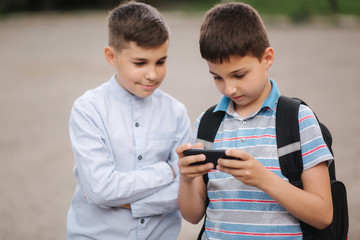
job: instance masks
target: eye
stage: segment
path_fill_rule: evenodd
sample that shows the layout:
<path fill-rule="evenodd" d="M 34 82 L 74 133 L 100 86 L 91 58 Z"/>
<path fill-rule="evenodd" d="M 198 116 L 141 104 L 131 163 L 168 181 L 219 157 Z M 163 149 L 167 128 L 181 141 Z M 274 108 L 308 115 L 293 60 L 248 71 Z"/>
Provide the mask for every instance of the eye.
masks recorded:
<path fill-rule="evenodd" d="M 156 62 L 156 65 L 164 65 L 165 64 L 165 60 L 158 60 L 160 61 Z"/>
<path fill-rule="evenodd" d="M 134 62 L 134 65 L 138 66 L 142 66 L 145 65 L 145 62 Z"/>
<path fill-rule="evenodd" d="M 237 74 L 233 76 L 238 79 L 242 79 L 246 74 L 245 73 L 243 74 Z"/>
<path fill-rule="evenodd" d="M 213 74 L 213 79 L 216 80 L 222 80 L 222 78 L 218 76 L 214 75 Z"/>

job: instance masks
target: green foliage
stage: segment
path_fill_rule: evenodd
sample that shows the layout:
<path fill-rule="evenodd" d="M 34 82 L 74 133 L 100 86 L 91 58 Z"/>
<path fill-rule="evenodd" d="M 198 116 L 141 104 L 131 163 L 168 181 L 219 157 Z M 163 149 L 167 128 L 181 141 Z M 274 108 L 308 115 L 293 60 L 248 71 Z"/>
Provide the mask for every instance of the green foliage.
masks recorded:
<path fill-rule="evenodd" d="M 257 9 L 261 15 L 284 15 L 289 16 L 295 21 L 306 21 L 313 15 L 349 14 L 360 16 L 360 0 L 242 0 Z M 115 1 L 111 0 L 74 0 L 70 1 L 58 0 L 23 0 L 19 1 L 9 0 L 0 0 L 0 15 L 13 12 L 36 11 L 67 10 L 96 9 L 108 9 L 113 8 L 116 4 L 122 0 Z M 188 12 L 204 12 L 211 8 L 214 4 L 221 2 L 230 2 L 233 0 L 147 0 L 136 0 L 150 4 L 162 10 L 172 10 Z"/>
<path fill-rule="evenodd" d="M 301 14 L 299 15 L 314 14 L 326 14 L 330 13 L 329 0 L 317 0 L 315 1 L 311 0 L 245 0 L 245 2 L 255 7 L 261 14 L 266 14 L 272 15 L 274 14 L 293 15 Z"/>
<path fill-rule="evenodd" d="M 360 16 L 360 0 L 286 0 L 243 0 L 242 2 L 248 3 L 259 11 L 260 14 L 273 15 L 286 15 L 291 17 L 295 21 L 303 21 L 308 19 L 313 15 L 349 14 Z M 212 7 L 215 4 L 219 2 L 231 2 L 231 0 L 203 0 L 191 1 L 187 0 L 179 1 L 173 0 L 171 1 L 160 1 L 161 5 L 164 9 L 190 11 L 205 11 Z M 159 3 L 159 1 L 153 1 L 155 2 Z"/>

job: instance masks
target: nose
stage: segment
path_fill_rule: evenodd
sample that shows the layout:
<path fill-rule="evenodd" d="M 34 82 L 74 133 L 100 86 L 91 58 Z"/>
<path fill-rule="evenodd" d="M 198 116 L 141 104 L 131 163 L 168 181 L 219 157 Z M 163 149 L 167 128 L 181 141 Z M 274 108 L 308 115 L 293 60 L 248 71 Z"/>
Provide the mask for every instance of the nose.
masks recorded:
<path fill-rule="evenodd" d="M 237 92 L 237 90 L 235 86 L 230 82 L 232 81 L 225 81 L 224 88 L 224 92 L 226 96 L 230 97 Z"/>
<path fill-rule="evenodd" d="M 149 68 L 145 75 L 145 78 L 148 80 L 152 81 L 156 80 L 158 74 L 157 73 L 156 67 L 153 67 Z"/>

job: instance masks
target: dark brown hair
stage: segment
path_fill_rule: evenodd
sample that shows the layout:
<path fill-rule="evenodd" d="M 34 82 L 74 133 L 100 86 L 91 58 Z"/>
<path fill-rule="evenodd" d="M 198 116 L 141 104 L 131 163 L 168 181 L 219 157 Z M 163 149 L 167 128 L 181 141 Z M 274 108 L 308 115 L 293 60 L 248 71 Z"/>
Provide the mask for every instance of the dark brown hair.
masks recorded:
<path fill-rule="evenodd" d="M 147 4 L 130 1 L 121 4 L 110 12 L 108 19 L 108 39 L 109 45 L 120 51 L 127 46 L 128 42 L 133 41 L 137 43 L 140 47 L 148 48 L 160 46 L 169 39 L 169 30 L 161 14 L 153 7 Z"/>
<path fill-rule="evenodd" d="M 249 5 L 240 2 L 236 3 L 227 3 L 215 5 L 213 8 L 208 11 L 201 27 L 199 44 L 200 42 L 200 51 L 203 58 L 213 63 L 221 63 L 224 61 L 229 61 L 231 56 L 238 56 L 242 57 L 249 55 L 256 57 L 260 60 L 266 48 L 270 46 L 266 30 L 262 20 L 257 11 Z"/>

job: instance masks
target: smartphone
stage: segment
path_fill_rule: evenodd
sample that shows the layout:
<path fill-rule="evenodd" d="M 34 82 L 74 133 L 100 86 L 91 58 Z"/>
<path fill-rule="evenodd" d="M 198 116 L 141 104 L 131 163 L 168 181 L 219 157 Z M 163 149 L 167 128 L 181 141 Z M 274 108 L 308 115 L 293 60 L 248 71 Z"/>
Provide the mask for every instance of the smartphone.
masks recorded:
<path fill-rule="evenodd" d="M 191 165 L 198 165 L 205 164 L 210 162 L 214 164 L 214 168 L 216 168 L 218 159 L 220 158 L 229 159 L 233 159 L 240 160 L 239 158 L 231 157 L 226 155 L 224 149 L 190 149 L 183 152 L 185 156 L 196 155 L 200 154 L 204 154 L 206 157 L 207 158 L 203 161 L 198 162 L 190 164 Z"/>

